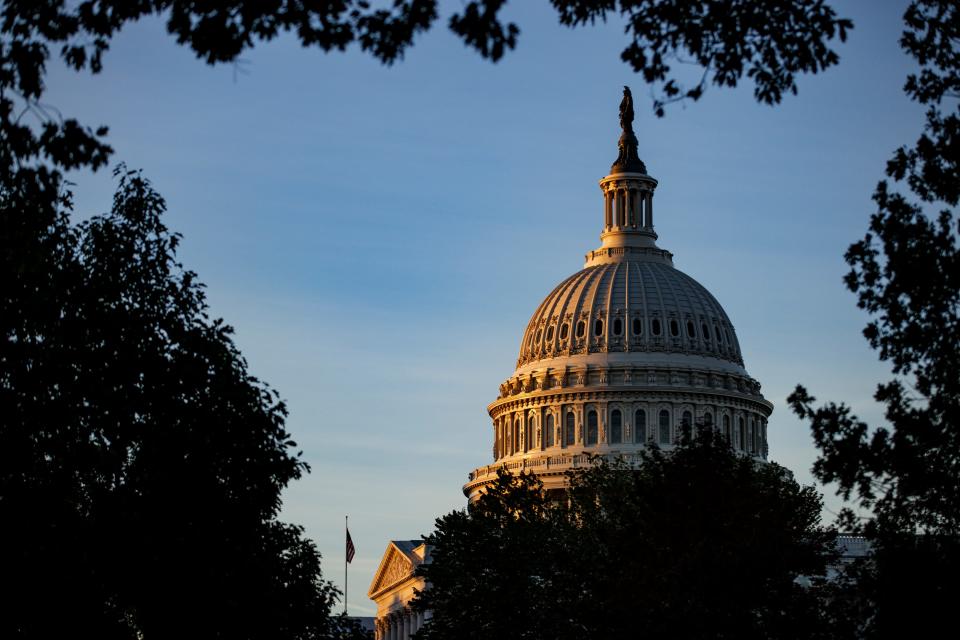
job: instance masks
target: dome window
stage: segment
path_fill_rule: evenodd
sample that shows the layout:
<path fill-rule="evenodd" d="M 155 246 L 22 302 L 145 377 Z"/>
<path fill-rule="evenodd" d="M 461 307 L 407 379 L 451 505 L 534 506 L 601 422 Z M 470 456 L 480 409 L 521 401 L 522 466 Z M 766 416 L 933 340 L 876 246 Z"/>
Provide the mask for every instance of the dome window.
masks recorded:
<path fill-rule="evenodd" d="M 717 325 L 714 325 L 714 334 L 718 343 L 723 343 L 723 336 L 719 329 Z"/>
<path fill-rule="evenodd" d="M 640 443 L 644 443 L 647 438 L 646 413 L 643 409 L 636 409 L 634 418 L 635 426 L 635 442 Z"/>
<path fill-rule="evenodd" d="M 576 330 L 576 336 L 581 339 L 585 333 L 585 324 L 582 320 L 577 323 Z"/>
<path fill-rule="evenodd" d="M 538 343 L 541 341 L 542 333 L 542 329 L 538 329 L 535 335 L 535 337 L 533 343 Z"/>
<path fill-rule="evenodd" d="M 655 337 L 661 335 L 661 325 L 660 320 L 656 318 L 652 320 L 652 332 Z"/>
<path fill-rule="evenodd" d="M 569 332 L 569 324 L 565 323 L 561 327 L 559 336 L 560 340 L 566 340 L 568 336 Z"/>
<path fill-rule="evenodd" d="M 553 341 L 554 333 L 554 326 L 551 325 L 547 330 L 546 339 L 548 343 Z"/>
<path fill-rule="evenodd" d="M 613 325 L 613 333 L 618 336 L 622 334 L 622 320 L 619 318 L 615 318 Z"/>
<path fill-rule="evenodd" d="M 659 414 L 659 440 L 661 444 L 670 444 L 670 416 L 668 410 L 661 410 Z"/>
<path fill-rule="evenodd" d="M 684 435 L 689 437 L 692 433 L 693 419 L 691 411 L 683 411 L 681 421 Z"/>
<path fill-rule="evenodd" d="M 633 319 L 632 326 L 632 331 L 634 335 L 642 335 L 642 320 L 638 317 Z"/>
<path fill-rule="evenodd" d="M 597 444 L 598 438 L 598 413 L 594 410 L 589 410 L 587 417 L 587 422 L 586 445 L 593 445 Z"/>
<path fill-rule="evenodd" d="M 680 332 L 678 322 L 674 319 L 670 319 L 670 332 L 672 337 L 678 337 Z"/>
<path fill-rule="evenodd" d="M 618 409 L 614 409 L 611 413 L 610 444 L 618 444 L 622 442 L 622 412 Z"/>
<path fill-rule="evenodd" d="M 695 331 L 695 327 L 693 322 L 688 320 L 686 324 L 687 333 L 688 337 L 692 338 L 696 338 Z"/>
<path fill-rule="evenodd" d="M 702 335 L 704 340 L 709 341 L 710 339 L 709 327 L 706 323 L 702 323 L 701 328 Z"/>
<path fill-rule="evenodd" d="M 596 319 L 594 325 L 594 336 L 601 336 L 603 333 L 603 319 Z"/>

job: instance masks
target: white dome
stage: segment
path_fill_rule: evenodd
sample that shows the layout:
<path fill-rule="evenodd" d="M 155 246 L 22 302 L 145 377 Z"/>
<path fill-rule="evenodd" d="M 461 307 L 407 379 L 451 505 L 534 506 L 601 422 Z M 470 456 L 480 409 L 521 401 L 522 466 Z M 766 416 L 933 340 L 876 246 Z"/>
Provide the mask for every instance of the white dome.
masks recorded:
<path fill-rule="evenodd" d="M 667 252 L 658 251 L 649 255 L 640 254 L 629 259 L 590 266 L 565 279 L 541 303 L 531 318 L 522 339 L 517 365 L 519 371 L 550 364 L 544 360 L 597 353 L 631 354 L 629 358 L 617 358 L 622 361 L 643 362 L 647 354 L 693 355 L 725 361 L 742 373 L 743 361 L 734 329 L 723 309 L 714 297 L 694 279 L 673 267 Z"/>
<path fill-rule="evenodd" d="M 603 203 L 602 247 L 587 253 L 584 268 L 562 281 L 537 307 L 523 334 L 515 372 L 500 384 L 498 398 L 487 407 L 493 423 L 493 463 L 471 471 L 463 492 L 473 501 L 501 469 L 512 472 L 535 472 L 548 489 L 564 487 L 570 468 L 591 464 L 595 456 L 616 457 L 632 464 L 642 461 L 641 451 L 649 446 L 671 447 L 683 433 L 699 428 L 718 428 L 736 450 L 761 460 L 767 457 L 767 419 L 774 408 L 760 393 L 760 384 L 746 373 L 735 329 L 720 304 L 701 284 L 673 266 L 671 253 L 658 247 L 653 221 L 653 196 L 658 184 L 638 156 L 630 118 L 620 114 L 624 129 L 611 173 L 600 181 Z"/>

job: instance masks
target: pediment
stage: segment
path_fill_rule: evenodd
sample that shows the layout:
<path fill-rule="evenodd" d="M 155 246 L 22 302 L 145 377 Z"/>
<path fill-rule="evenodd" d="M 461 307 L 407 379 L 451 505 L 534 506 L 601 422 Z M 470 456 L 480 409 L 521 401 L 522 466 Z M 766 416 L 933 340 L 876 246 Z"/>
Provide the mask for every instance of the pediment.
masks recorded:
<path fill-rule="evenodd" d="M 415 570 L 414 562 L 392 542 L 390 542 L 377 570 L 367 595 L 371 597 L 387 588 L 401 582 L 411 576 Z"/>

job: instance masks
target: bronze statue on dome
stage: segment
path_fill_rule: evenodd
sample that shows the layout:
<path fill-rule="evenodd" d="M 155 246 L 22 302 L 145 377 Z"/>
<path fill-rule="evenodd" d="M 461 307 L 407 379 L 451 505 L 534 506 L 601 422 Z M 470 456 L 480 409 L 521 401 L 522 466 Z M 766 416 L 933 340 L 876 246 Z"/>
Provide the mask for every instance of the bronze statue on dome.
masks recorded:
<path fill-rule="evenodd" d="M 628 86 L 623 86 L 623 96 L 619 108 L 619 117 L 622 133 L 618 142 L 618 156 L 611 168 L 611 174 L 625 172 L 646 174 L 646 168 L 638 155 L 638 142 L 633 130 L 634 112 L 632 94 Z"/>
<path fill-rule="evenodd" d="M 623 86 L 623 97 L 619 107 L 619 111 L 620 125 L 624 132 L 634 133 L 632 125 L 634 118 L 633 100 L 631 91 L 628 86 Z"/>

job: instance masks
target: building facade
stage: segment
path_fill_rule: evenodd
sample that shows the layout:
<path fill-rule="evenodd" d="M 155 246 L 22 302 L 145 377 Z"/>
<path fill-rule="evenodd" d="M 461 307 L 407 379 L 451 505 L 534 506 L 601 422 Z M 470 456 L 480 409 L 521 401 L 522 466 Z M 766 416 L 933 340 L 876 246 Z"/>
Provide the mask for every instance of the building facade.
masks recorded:
<path fill-rule="evenodd" d="M 558 284 L 536 308 L 524 331 L 514 373 L 500 384 L 496 400 L 489 405 L 493 442 L 491 463 L 472 470 L 462 490 L 470 501 L 477 499 L 501 470 L 535 473 L 548 490 L 563 488 L 569 468 L 591 464 L 591 456 L 601 455 L 638 463 L 642 449 L 653 443 L 669 449 L 683 430 L 712 426 L 721 430 L 744 455 L 767 459 L 767 420 L 774 407 L 760 394 L 760 384 L 746 373 L 736 331 L 719 302 L 700 284 L 674 266 L 672 253 L 658 246 L 654 222 L 654 195 L 658 184 L 638 156 L 630 92 L 626 87 L 620 109 L 621 133 L 617 159 L 599 184 L 602 196 L 598 205 L 601 247 L 587 253 L 583 268 Z M 414 541 L 393 541 L 388 547 L 368 594 L 378 606 L 377 640 L 406 640 L 422 619 L 410 625 L 409 598 L 426 585 L 412 574 L 418 564 L 429 561 L 429 548 L 412 557 Z"/>

